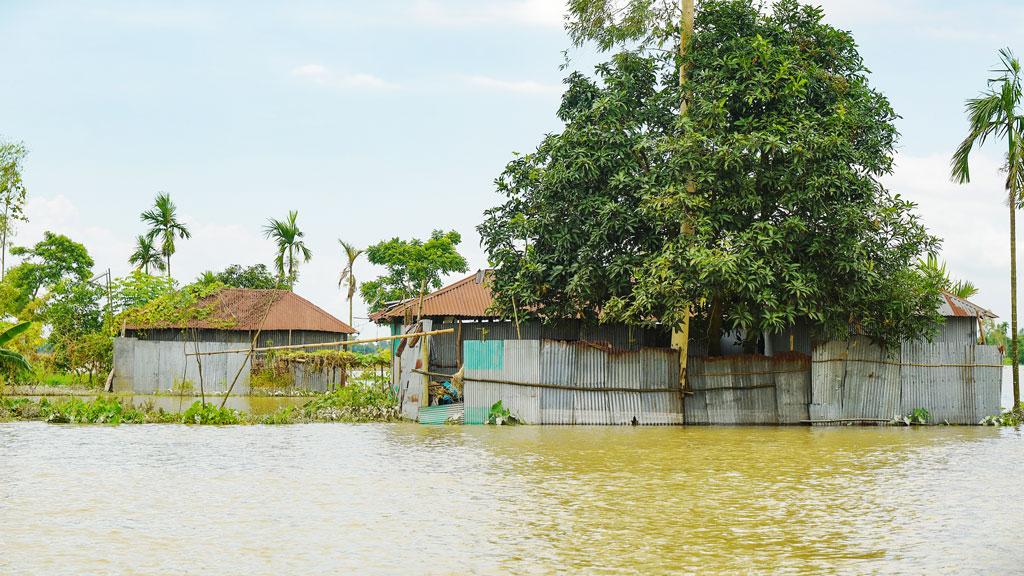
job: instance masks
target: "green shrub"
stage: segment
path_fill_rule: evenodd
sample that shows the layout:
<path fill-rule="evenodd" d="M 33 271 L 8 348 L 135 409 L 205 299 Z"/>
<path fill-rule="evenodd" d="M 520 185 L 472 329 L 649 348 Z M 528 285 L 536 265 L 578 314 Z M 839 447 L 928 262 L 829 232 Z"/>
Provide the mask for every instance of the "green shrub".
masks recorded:
<path fill-rule="evenodd" d="M 494 425 L 506 425 L 517 424 L 520 422 L 515 417 L 511 415 L 510 411 L 504 407 L 502 401 L 498 400 L 495 404 L 492 405 L 489 411 L 487 423 Z"/>
<path fill-rule="evenodd" d="M 1024 401 L 1015 407 L 1000 414 L 987 416 L 978 423 L 982 425 L 1001 426 L 1020 426 L 1024 421 Z"/>
<path fill-rule="evenodd" d="M 48 422 L 55 423 L 67 423 L 112 424 L 116 425 L 125 422 L 138 423 L 145 422 L 146 416 L 144 412 L 138 410 L 131 406 L 126 406 L 117 398 L 109 398 L 99 397 L 88 402 L 76 397 L 52 403 L 43 398 L 39 403 L 39 415 Z"/>
<path fill-rule="evenodd" d="M 305 417 L 316 420 L 355 422 L 386 421 L 398 420 L 399 416 L 396 399 L 390 392 L 369 382 L 355 381 L 349 385 L 327 393 L 308 402 L 301 408 Z"/>
<path fill-rule="evenodd" d="M 195 401 L 181 416 L 181 422 L 185 424 L 231 425 L 240 423 L 241 419 L 241 415 L 238 411 L 228 408 L 221 408 L 211 403 L 204 404 L 199 401 Z"/>

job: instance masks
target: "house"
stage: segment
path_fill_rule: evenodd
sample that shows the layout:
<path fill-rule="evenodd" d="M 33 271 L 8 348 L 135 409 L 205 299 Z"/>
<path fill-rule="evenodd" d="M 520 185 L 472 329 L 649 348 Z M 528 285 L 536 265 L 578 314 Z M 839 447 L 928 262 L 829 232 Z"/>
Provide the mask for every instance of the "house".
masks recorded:
<path fill-rule="evenodd" d="M 181 315 L 195 319 L 172 323 L 161 322 L 126 324 L 114 344 L 113 390 L 119 392 L 152 393 L 171 391 L 187 383 L 198 392 L 201 384 L 205 393 L 225 392 L 239 374 L 232 393 L 248 394 L 251 360 L 244 352 L 199 356 L 187 354 L 249 349 L 258 334 L 257 347 L 343 342 L 356 332 L 353 328 L 295 293 L 285 290 L 224 288 L 197 301 L 193 306 L 198 313 Z"/>
<path fill-rule="evenodd" d="M 723 356 L 707 358 L 706 343 L 692 333 L 685 388 L 679 387 L 679 353 L 669 347 L 668 329 L 643 329 L 614 324 L 592 325 L 572 319 L 548 323 L 502 319 L 489 313 L 491 296 L 483 271 L 423 297 L 398 303 L 374 315 L 374 321 L 391 324 L 393 334 L 452 328 L 454 333 L 412 340 L 395 348 L 392 383 L 406 417 L 433 422 L 454 412 L 439 402 L 448 400 L 444 382 L 463 382 L 460 408 L 467 424 L 485 421 L 489 406 L 499 400 L 524 422 L 550 424 L 798 424 L 803 423 L 888 422 L 916 408 L 925 408 L 940 422 L 971 424 L 998 410 L 1002 360 L 998 349 L 980 342 L 980 321 L 995 316 L 986 309 L 946 292 L 937 304 L 944 321 L 933 341 L 914 340 L 883 350 L 865 337 L 854 335 L 842 341 L 816 341 L 810 324 L 802 323 L 781 334 L 765 334 L 757 354 L 745 354 L 729 335 L 723 337 Z"/>

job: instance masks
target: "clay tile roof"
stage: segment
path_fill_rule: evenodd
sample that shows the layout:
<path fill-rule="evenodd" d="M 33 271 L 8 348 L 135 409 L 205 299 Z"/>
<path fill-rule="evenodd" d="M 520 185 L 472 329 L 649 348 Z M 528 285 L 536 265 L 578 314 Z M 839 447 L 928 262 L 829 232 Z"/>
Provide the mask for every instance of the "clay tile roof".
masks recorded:
<path fill-rule="evenodd" d="M 495 318 L 488 310 L 492 302 L 492 293 L 486 282 L 487 270 L 481 270 L 476 273 L 424 296 L 422 313 L 423 317 L 488 318 Z M 399 303 L 387 309 L 371 314 L 370 319 L 375 322 L 384 322 L 404 318 L 407 312 L 416 317 L 419 310 L 419 299 L 413 298 Z"/>
<path fill-rule="evenodd" d="M 134 325 L 126 326 L 131 329 L 150 328 L 190 328 L 251 331 L 261 329 L 266 331 L 281 330 L 300 330 L 352 334 L 356 332 L 353 328 L 307 300 L 290 291 L 267 289 L 225 288 L 197 302 L 197 307 L 211 306 L 212 312 L 202 319 L 189 321 L 179 325 L 144 326 Z"/>
<path fill-rule="evenodd" d="M 970 317 L 993 318 L 997 317 L 994 313 L 971 302 L 947 292 L 943 292 L 939 310 L 940 314 L 947 317 Z"/>

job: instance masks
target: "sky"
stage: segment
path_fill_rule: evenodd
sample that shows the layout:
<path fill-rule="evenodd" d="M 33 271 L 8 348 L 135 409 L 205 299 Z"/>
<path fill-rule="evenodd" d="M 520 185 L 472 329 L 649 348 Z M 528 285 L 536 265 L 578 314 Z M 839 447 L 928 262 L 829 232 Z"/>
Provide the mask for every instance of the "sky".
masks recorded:
<path fill-rule="evenodd" d="M 516 151 L 531 151 L 545 134 L 560 129 L 556 118 L 564 54 L 570 43 L 563 29 L 562 0 L 422 0 L 303 2 L 3 1 L 0 5 L 0 49 L 7 55 L 0 99 L 0 136 L 24 142 L 30 152 L 25 164 L 29 222 L 21 226 L 15 244 L 33 244 L 49 229 L 86 244 L 99 269 L 125 275 L 135 236 L 146 231 L 138 216 L 161 190 L 170 193 L 194 237 L 180 243 L 172 261 L 176 279 L 188 282 L 203 271 L 272 261 L 274 247 L 260 232 L 266 220 L 296 210 L 314 259 L 302 267 L 296 292 L 345 320 L 348 308 L 336 283 L 344 261 L 337 239 L 364 246 L 393 237 L 426 237 L 435 228 L 459 230 L 471 271 L 488 265 L 475 229 L 486 209 L 500 203 L 492 182 Z M 967 129 L 962 103 L 980 92 L 1001 47 L 1008 45 L 1024 55 L 1024 46 L 1013 45 L 1024 25 L 1024 4 L 1009 0 L 822 0 L 828 22 L 854 33 L 871 74 L 872 84 L 888 96 L 900 117 L 896 172 L 884 181 L 892 190 L 917 203 L 922 221 L 944 241 L 942 255 L 955 276 L 972 280 L 982 292 L 973 300 L 1009 318 L 1008 217 L 999 171 L 999 148 L 980 150 L 972 164 L 974 181 L 965 187 L 949 182 L 948 159 Z M 588 71 L 597 58 L 591 49 L 569 49 L 570 65 Z M 365 305 L 357 300 L 355 326 L 368 336 L 384 333 L 366 320 Z M 370 280 L 382 271 L 362 260 L 356 266 L 357 280 Z"/>

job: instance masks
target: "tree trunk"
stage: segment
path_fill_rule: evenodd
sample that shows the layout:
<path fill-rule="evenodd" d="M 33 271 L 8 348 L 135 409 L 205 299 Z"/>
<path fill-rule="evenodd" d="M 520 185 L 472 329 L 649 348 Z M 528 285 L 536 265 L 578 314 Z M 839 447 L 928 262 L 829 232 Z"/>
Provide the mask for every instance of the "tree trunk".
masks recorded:
<path fill-rule="evenodd" d="M 679 382 L 681 390 L 686 388 L 686 380 L 689 333 L 690 305 L 686 303 L 683 307 L 680 323 L 673 331 L 671 337 L 671 346 L 679 351 Z M 694 22 L 694 0 L 680 0 L 680 6 L 682 14 L 680 25 L 680 40 L 679 53 L 681 58 L 685 56 L 688 41 L 693 32 Z M 685 87 L 687 70 L 684 63 L 680 61 L 679 82 L 681 90 L 680 99 L 680 117 L 685 116 L 687 112 L 687 102 L 684 87 Z M 689 225 L 685 218 L 679 227 L 682 234 L 692 233 Z M 694 183 L 690 180 L 687 184 L 687 192 L 693 192 Z"/>
<path fill-rule="evenodd" d="M 9 208 L 10 204 L 9 200 L 5 202 L 4 211 L 4 215 L 2 223 L 3 228 L 2 233 L 2 239 L 0 239 L 0 282 L 5 278 L 6 268 L 6 248 L 9 226 L 10 228 Z"/>
<path fill-rule="evenodd" d="M 707 345 L 707 356 L 721 356 L 722 323 L 721 298 L 716 294 L 713 298 L 709 313 L 707 333 L 708 342 Z"/>
<path fill-rule="evenodd" d="M 351 295 L 349 297 L 349 327 L 353 326 L 353 299 Z"/>
<path fill-rule="evenodd" d="M 1016 245 L 1015 219 L 1016 207 L 1016 191 L 1011 188 L 1010 201 L 1010 279 L 1011 301 L 1011 345 L 1012 367 L 1013 400 L 1015 409 L 1020 403 L 1019 363 L 1018 344 L 1017 305 Z"/>

